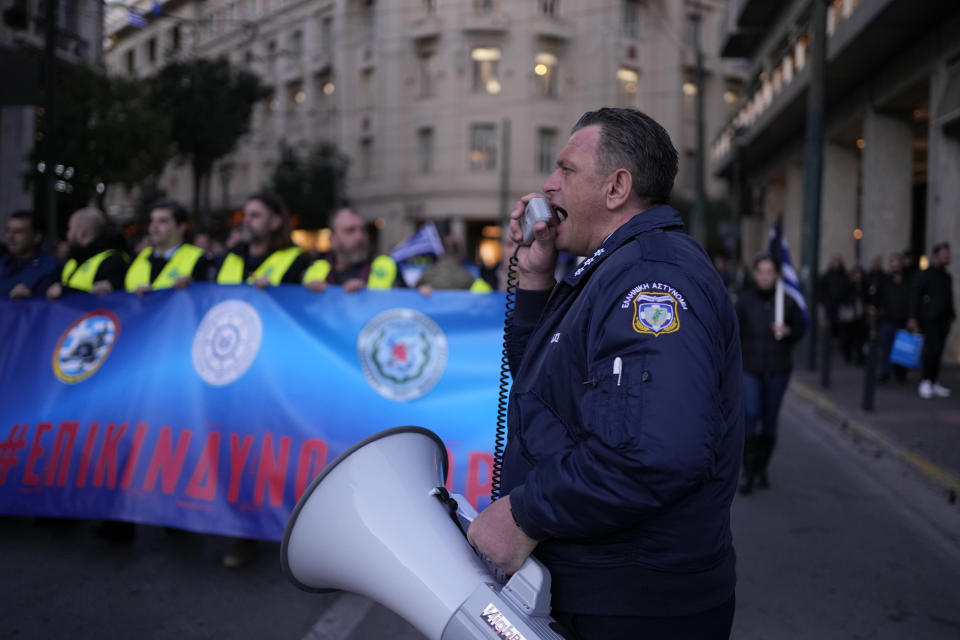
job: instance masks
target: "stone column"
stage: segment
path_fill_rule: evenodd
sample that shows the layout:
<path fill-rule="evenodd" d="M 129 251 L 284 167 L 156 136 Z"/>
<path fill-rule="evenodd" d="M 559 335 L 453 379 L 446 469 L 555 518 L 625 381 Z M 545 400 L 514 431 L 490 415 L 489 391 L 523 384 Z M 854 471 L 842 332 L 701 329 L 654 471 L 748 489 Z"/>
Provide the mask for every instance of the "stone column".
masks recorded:
<path fill-rule="evenodd" d="M 785 175 L 785 182 L 783 232 L 788 242 L 792 262 L 799 275 L 802 269 L 803 249 L 803 175 L 802 158 L 788 160 Z"/>
<path fill-rule="evenodd" d="M 837 254 L 841 255 L 848 269 L 854 265 L 855 257 L 855 242 L 853 233 L 857 223 L 857 192 L 859 176 L 858 158 L 855 150 L 833 143 L 825 143 L 824 150 L 823 178 L 821 200 L 819 268 L 816 273 L 823 273 L 832 256 Z"/>
<path fill-rule="evenodd" d="M 960 68 L 941 65 L 931 78 L 931 101 L 928 156 L 928 186 L 925 253 L 929 254 L 933 244 L 946 241 L 951 244 L 952 262 L 948 268 L 953 276 L 954 307 L 960 309 L 960 227 L 960 117 L 957 112 L 960 102 L 956 93 L 950 89 L 960 76 Z M 945 363 L 960 364 L 960 324 L 954 322 L 942 359 Z"/>
<path fill-rule="evenodd" d="M 865 115 L 863 126 L 863 135 L 866 145 L 862 152 L 862 214 L 863 235 L 861 251 L 862 262 L 866 265 L 877 255 L 881 256 L 885 265 L 890 253 L 901 250 L 909 244 L 911 225 L 912 190 L 913 136 L 911 123 L 903 119 L 882 114 L 872 110 Z"/>

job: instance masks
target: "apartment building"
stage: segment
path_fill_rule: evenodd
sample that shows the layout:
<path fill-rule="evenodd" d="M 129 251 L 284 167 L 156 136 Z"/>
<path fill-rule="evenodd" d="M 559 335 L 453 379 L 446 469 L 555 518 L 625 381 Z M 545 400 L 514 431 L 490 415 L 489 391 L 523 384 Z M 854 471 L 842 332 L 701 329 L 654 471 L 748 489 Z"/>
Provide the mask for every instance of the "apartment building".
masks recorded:
<path fill-rule="evenodd" d="M 276 164 L 281 143 L 305 151 L 322 140 L 334 143 L 350 159 L 346 193 L 356 210 L 379 226 L 382 248 L 389 248 L 424 220 L 452 220 L 454 229 L 473 249 L 485 228 L 502 219 L 518 196 L 540 188 L 577 117 L 584 111 L 607 105 L 637 106 L 665 125 L 682 156 L 678 192 L 693 199 L 695 145 L 695 59 L 690 16 L 702 13 L 702 45 L 706 53 L 705 108 L 708 127 L 718 128 L 732 114 L 742 83 L 733 63 L 719 59 L 717 37 L 725 1 L 621 0 L 184 0 L 161 3 L 161 15 L 148 15 L 152 2 L 140 2 L 148 25 L 136 28 L 119 19 L 106 27 L 112 41 L 105 56 L 111 73 L 151 74 L 175 56 L 225 56 L 259 74 L 274 90 L 273 96 L 256 107 L 251 134 L 215 169 L 213 203 L 236 207 L 244 195 L 266 184 Z M 174 197 L 189 201 L 192 187 L 189 172 L 171 167 L 160 183 Z M 711 178 L 707 189 L 720 196 L 726 185 Z"/>
<path fill-rule="evenodd" d="M 826 95 L 818 273 L 823 271 L 831 257 L 841 255 L 847 266 L 868 264 L 877 256 L 885 262 L 891 252 L 909 250 L 923 263 L 934 242 L 946 241 L 960 247 L 960 58 L 960 3 L 946 1 L 876 0 L 833 0 L 827 4 Z M 781 213 L 795 263 L 804 255 L 803 236 L 804 140 L 807 96 L 810 84 L 811 0 L 770 3 L 763 0 L 731 0 L 720 28 L 720 54 L 749 60 L 748 88 L 734 117 L 714 137 L 711 150 L 711 171 L 729 181 L 733 191 L 741 194 L 743 254 L 748 257 L 766 246 L 768 230 Z M 948 348 L 949 360 L 960 361 L 960 339 L 956 335 Z M 810 265 L 801 265 L 801 273 L 810 274 Z"/>

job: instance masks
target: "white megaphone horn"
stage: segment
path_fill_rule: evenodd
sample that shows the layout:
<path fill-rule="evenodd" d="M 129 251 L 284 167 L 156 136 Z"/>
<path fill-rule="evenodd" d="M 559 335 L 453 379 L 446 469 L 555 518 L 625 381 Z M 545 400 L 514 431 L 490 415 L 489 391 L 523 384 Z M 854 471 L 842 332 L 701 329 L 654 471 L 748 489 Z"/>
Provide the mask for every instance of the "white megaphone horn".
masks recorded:
<path fill-rule="evenodd" d="M 392 610 L 432 640 L 563 640 L 565 631 L 549 616 L 550 576 L 545 567 L 531 557 L 505 584 L 502 576 L 469 545 L 463 532 L 476 512 L 461 497 L 457 515 L 451 514 L 456 507 L 444 488 L 448 465 L 446 448 L 438 436 L 425 428 L 409 426 L 385 430 L 361 441 L 336 458 L 315 478 L 298 502 L 286 526 L 281 549 L 281 565 L 286 576 L 299 588 L 315 592 L 343 590 L 364 595 Z"/>

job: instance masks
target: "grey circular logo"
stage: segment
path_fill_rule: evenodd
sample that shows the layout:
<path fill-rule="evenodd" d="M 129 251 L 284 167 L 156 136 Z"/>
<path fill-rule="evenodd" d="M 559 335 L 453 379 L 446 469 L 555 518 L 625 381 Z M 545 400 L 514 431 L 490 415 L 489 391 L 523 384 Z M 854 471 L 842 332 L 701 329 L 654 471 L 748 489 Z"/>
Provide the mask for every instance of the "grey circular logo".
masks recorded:
<path fill-rule="evenodd" d="M 413 309 L 399 308 L 383 312 L 374 317 L 360 332 L 357 343 L 358 356 L 368 383 L 381 395 L 391 400 L 408 401 L 423 396 L 435 385 L 445 370 L 448 349 L 446 337 L 437 324 L 427 316 Z"/>
<path fill-rule="evenodd" d="M 240 377 L 252 364 L 260 347 L 262 336 L 262 324 L 259 315 L 251 305 L 239 300 L 227 300 L 216 305 L 205 314 L 195 335 L 192 351 L 194 367 L 200 377 L 209 384 L 216 386 L 223 386 L 231 383 Z"/>

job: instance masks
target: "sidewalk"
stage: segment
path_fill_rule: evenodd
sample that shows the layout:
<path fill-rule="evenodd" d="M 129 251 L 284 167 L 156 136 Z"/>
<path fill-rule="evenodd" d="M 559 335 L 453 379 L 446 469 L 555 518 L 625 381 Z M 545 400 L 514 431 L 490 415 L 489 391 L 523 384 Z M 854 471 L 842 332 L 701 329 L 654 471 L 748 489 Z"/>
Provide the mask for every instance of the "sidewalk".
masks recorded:
<path fill-rule="evenodd" d="M 868 442 L 875 446 L 879 455 L 886 454 L 896 457 L 937 488 L 951 504 L 960 499 L 960 366 L 944 366 L 941 376 L 942 384 L 954 392 L 950 398 L 921 399 L 917 392 L 920 374 L 918 370 L 910 371 L 904 385 L 892 380 L 885 385 L 875 387 L 874 410 L 868 412 L 861 409 L 865 377 L 863 368 L 847 364 L 839 354 L 833 354 L 829 388 L 820 387 L 820 372 L 795 368 L 789 389 L 799 397 L 816 405 L 821 412 L 832 419 L 854 439 Z"/>

